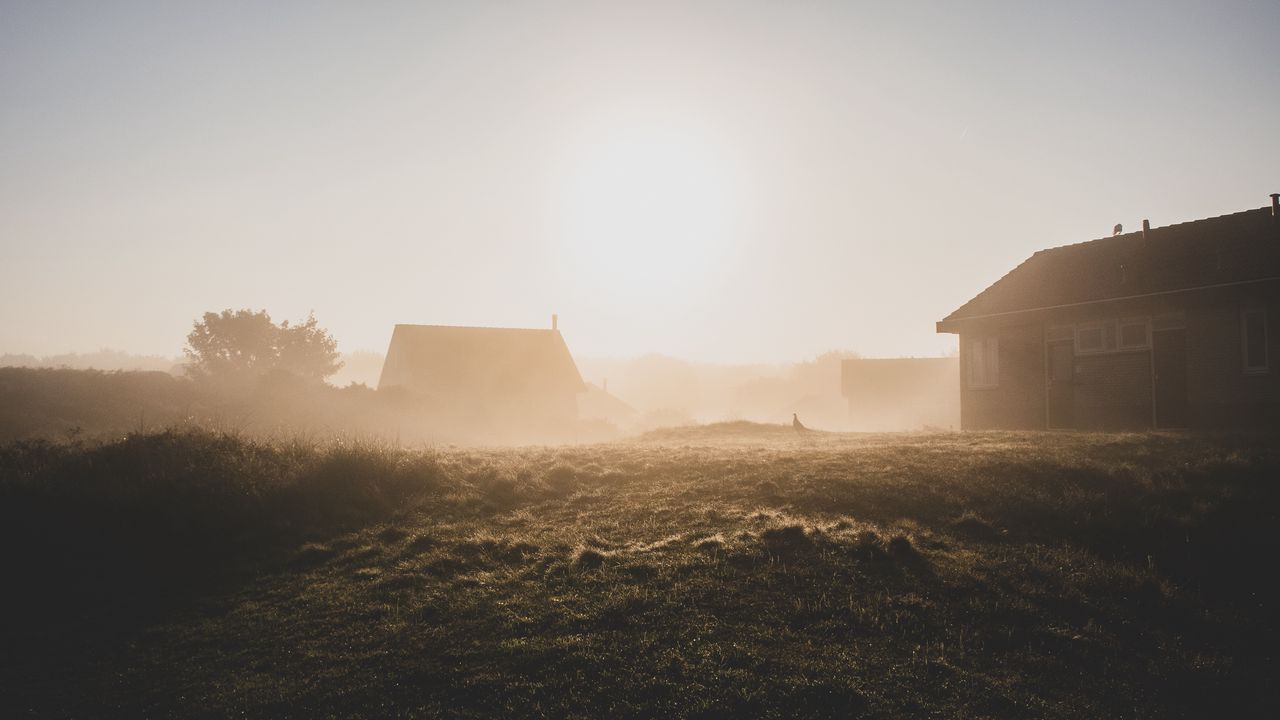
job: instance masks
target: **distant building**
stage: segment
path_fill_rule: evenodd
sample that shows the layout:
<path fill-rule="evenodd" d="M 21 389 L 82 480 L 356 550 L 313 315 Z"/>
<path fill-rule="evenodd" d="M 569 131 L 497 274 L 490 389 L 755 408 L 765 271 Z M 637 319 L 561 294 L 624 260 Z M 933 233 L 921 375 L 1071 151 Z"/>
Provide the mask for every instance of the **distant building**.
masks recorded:
<path fill-rule="evenodd" d="M 551 437 L 569 432 L 577 418 L 577 395 L 586 388 L 557 326 L 554 317 L 551 329 L 490 328 L 423 325 L 396 325 L 379 381 L 379 390 L 398 388 L 426 398 L 440 416 L 448 419 L 461 432 L 482 432 L 507 437 Z"/>
<path fill-rule="evenodd" d="M 585 389 L 577 398 L 579 419 L 585 421 L 606 422 L 618 428 L 627 428 L 638 420 L 638 411 L 621 399 L 609 392 L 607 379 L 602 386 L 591 383 L 585 383 Z"/>
<path fill-rule="evenodd" d="M 1141 231 L 1040 251 L 937 324 L 937 331 L 960 335 L 961 416 L 963 428 L 1046 428 L 1119 429 L 1280 425 L 1280 379 L 1275 366 L 1280 354 L 1280 331 L 1275 324 L 1280 312 L 1280 195 L 1271 195 L 1271 206 L 1154 229 L 1144 221 Z"/>
<path fill-rule="evenodd" d="M 960 421 L 960 392 L 955 381 L 959 371 L 959 358 L 932 358 L 846 359 L 841 362 L 841 391 L 848 404 L 848 429 L 855 431 L 891 431 L 933 429 L 958 429 Z"/>

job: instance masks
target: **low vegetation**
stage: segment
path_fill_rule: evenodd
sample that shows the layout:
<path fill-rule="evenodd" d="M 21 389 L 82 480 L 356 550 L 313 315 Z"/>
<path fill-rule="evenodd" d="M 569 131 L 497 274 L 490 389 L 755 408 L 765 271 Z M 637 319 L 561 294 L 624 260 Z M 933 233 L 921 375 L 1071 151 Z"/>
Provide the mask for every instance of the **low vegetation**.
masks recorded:
<path fill-rule="evenodd" d="M 1280 443 L 1272 438 L 1070 434 L 796 435 L 789 428 L 736 424 L 655 433 L 627 442 L 584 447 L 410 451 L 372 444 L 269 442 L 198 430 L 137 434 L 102 444 L 30 441 L 0 447 L 0 507 L 8 609 L 3 614 L 4 716 L 525 716 L 1138 717 L 1269 716 L 1276 711 L 1276 531 Z"/>
<path fill-rule="evenodd" d="M 151 432 L 169 427 L 212 428 L 260 439 L 373 440 L 407 444 L 497 444 L 618 438 L 619 431 L 604 420 L 585 421 L 573 428 L 530 427 L 520 428 L 494 427 L 484 417 L 462 424 L 430 398 L 398 388 L 375 390 L 359 383 L 337 388 L 278 368 L 260 375 L 177 377 L 163 372 L 103 371 L 56 368 L 0 367 L 0 443 L 53 438 L 94 443 L 117 439 L 129 433 Z"/>
<path fill-rule="evenodd" d="M 275 373 L 238 383 L 202 382 L 161 372 L 103 371 L 56 368 L 0 367 L 0 442 L 54 438 L 97 443 L 136 433 L 178 426 L 222 429 L 261 438 L 288 437 L 379 437 L 412 441 L 437 441 L 450 437 L 440 420 L 433 418 L 428 403 L 395 391 L 377 392 L 361 384 L 338 388 L 297 378 L 287 373 Z"/>

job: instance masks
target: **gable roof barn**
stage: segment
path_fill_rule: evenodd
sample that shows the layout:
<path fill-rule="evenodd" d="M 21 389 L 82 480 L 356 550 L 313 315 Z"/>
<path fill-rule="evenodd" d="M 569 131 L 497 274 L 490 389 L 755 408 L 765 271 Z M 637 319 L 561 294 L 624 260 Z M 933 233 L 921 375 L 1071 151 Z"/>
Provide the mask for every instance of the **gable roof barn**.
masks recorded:
<path fill-rule="evenodd" d="M 416 396 L 426 404 L 425 422 L 437 435 L 466 441 L 529 442 L 558 442 L 574 436 L 578 420 L 577 396 L 584 391 L 584 383 L 553 318 L 551 329 L 471 327 L 402 324 L 395 326 L 379 382 L 379 391 L 396 388 Z"/>
<path fill-rule="evenodd" d="M 606 383 L 603 387 L 592 383 L 585 383 L 585 390 L 578 398 L 578 413 L 580 418 L 584 420 L 602 420 L 614 423 L 624 423 L 632 420 L 639 414 L 637 410 L 625 401 L 609 392 Z"/>
<path fill-rule="evenodd" d="M 507 396 L 553 392 L 576 393 L 585 390 L 580 374 L 558 329 L 532 329 L 399 324 L 395 326 L 378 387 L 398 387 L 433 396 L 468 396 L 478 399 L 488 395 Z"/>
<path fill-rule="evenodd" d="M 964 321 L 1106 301 L 1110 301 L 1280 278 L 1280 224 L 1274 216 L 1277 196 L 1273 195 L 1273 206 L 1167 226 L 1139 231 L 1039 251 L 936 324 L 939 332 L 955 332 Z"/>

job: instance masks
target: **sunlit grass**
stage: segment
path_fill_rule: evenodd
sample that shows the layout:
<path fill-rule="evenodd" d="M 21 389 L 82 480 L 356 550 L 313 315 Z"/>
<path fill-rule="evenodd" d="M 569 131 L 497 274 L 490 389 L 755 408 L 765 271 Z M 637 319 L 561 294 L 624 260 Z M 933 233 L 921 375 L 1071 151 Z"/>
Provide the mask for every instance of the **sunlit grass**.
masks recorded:
<path fill-rule="evenodd" d="M 104 704 L 126 714 L 557 716 L 695 715 L 1152 717 L 1261 714 L 1275 706 L 1273 661 L 1278 448 L 1270 438 L 1055 434 L 797 435 L 788 428 L 736 424 L 662 432 L 604 446 L 410 452 L 372 444 L 264 443 L 202 432 L 137 436 L 96 448 L 38 444 L 0 449 L 10 600 L 31 600 L 8 616 L 10 641 L 29 654 L 17 698 L 56 714 L 90 715 Z"/>

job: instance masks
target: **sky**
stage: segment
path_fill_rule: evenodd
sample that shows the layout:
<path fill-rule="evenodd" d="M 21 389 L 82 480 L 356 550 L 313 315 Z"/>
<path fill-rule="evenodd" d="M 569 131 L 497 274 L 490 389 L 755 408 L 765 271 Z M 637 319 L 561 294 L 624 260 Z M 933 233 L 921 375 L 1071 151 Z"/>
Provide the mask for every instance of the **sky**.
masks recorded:
<path fill-rule="evenodd" d="M 555 312 L 576 355 L 625 356 L 655 352 L 709 363 L 786 362 L 841 348 L 868 356 L 935 355 L 954 349 L 955 337 L 935 334 L 933 324 L 1038 249 L 1109 235 L 1113 224 L 1157 226 L 1264 206 L 1280 187 L 1279 3 L 489 2 L 81 2 L 0 0 L 0 352 L 46 354 L 108 348 L 177 356 L 193 321 L 208 310 L 266 308 L 277 321 L 315 315 L 345 350 L 385 350 L 395 323 L 545 327 Z"/>

